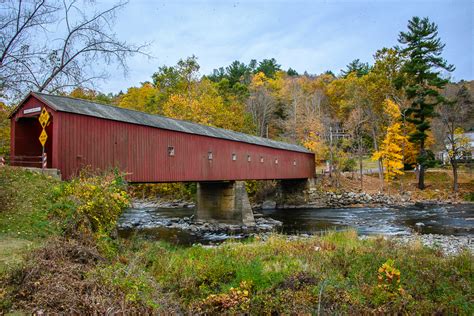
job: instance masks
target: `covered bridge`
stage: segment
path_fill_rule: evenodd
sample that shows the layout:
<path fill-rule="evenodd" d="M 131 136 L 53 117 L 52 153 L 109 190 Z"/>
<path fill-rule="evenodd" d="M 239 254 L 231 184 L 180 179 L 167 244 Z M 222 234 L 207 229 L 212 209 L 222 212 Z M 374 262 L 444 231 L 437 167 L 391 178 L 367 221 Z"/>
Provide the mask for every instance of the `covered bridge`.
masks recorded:
<path fill-rule="evenodd" d="M 42 148 L 38 138 L 42 130 L 38 117 L 42 109 L 46 108 L 51 117 L 46 130 L 48 137 L 45 148 L 48 159 L 46 167 L 60 169 L 63 179 L 69 179 L 85 166 L 90 166 L 94 169 L 106 169 L 112 167 L 117 167 L 128 174 L 127 179 L 131 182 L 155 183 L 160 182 L 239 180 L 258 179 L 303 179 L 312 178 L 314 174 L 314 154 L 300 146 L 276 141 L 227 130 L 116 107 L 68 97 L 31 92 L 11 114 L 11 157 L 37 157 L 41 155 Z"/>

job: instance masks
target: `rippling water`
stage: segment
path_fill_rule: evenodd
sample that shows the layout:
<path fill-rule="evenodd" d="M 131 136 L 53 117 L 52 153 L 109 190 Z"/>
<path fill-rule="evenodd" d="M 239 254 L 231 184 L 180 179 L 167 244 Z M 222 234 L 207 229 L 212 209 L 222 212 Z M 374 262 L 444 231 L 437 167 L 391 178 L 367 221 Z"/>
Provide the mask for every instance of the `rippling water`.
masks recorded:
<path fill-rule="evenodd" d="M 263 211 L 264 215 L 279 220 L 283 222 L 282 231 L 287 234 L 312 233 L 329 229 L 356 228 L 361 235 L 380 234 L 387 235 L 408 234 L 414 231 L 424 234 L 428 233 L 435 234 L 461 235 L 474 234 L 474 209 L 473 205 L 462 204 L 464 205 L 433 205 L 422 207 L 413 206 L 395 207 L 355 208 L 315 209 L 271 210 Z"/>
<path fill-rule="evenodd" d="M 285 209 L 267 210 L 260 211 L 263 215 L 281 221 L 283 224 L 279 231 L 285 234 L 313 234 L 329 230 L 353 228 L 358 230 L 359 234 L 364 235 L 380 234 L 389 235 L 409 234 L 415 231 L 423 234 L 474 235 L 474 204 L 462 204 L 460 205 L 437 205 L 390 207 L 358 208 Z M 202 234 L 176 229 L 169 229 L 165 227 L 159 227 L 170 218 L 182 218 L 191 216 L 194 210 L 190 208 L 183 209 L 179 208 L 165 209 L 147 207 L 127 210 L 120 219 L 119 226 L 132 222 L 137 223 L 133 228 L 119 229 L 121 236 L 128 236 L 134 232 L 152 238 L 166 240 L 177 244 L 208 243 L 216 242 L 231 238 L 246 238 L 246 235 L 239 234 L 232 236 L 222 233 L 212 233 Z"/>

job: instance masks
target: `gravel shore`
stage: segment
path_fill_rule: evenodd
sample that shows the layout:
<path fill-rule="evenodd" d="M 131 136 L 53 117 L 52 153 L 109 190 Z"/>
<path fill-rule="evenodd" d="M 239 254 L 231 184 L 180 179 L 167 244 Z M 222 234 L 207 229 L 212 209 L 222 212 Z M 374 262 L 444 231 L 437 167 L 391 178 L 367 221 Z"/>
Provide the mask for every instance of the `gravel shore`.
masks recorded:
<path fill-rule="evenodd" d="M 413 234 L 411 235 L 403 235 L 391 237 L 395 241 L 403 244 L 407 243 L 416 242 L 420 242 L 425 246 L 432 248 L 436 248 L 441 250 L 445 254 L 449 255 L 461 252 L 464 248 L 474 253 L 474 236 L 459 236 L 447 235 L 425 234 Z"/>

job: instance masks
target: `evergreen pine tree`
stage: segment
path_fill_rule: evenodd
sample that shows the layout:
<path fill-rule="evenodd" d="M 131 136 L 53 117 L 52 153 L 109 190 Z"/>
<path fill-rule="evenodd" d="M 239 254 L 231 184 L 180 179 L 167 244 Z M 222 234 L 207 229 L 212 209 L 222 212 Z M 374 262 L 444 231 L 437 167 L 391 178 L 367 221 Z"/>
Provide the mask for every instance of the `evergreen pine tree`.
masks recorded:
<path fill-rule="evenodd" d="M 398 41 L 405 46 L 400 48 L 401 52 L 407 59 L 402 68 L 402 77 L 398 80 L 397 85 L 404 88 L 407 98 L 411 103 L 409 108 L 406 112 L 407 120 L 415 125 L 415 130 L 409 137 L 410 141 L 417 145 L 419 149 L 417 160 L 419 167 L 418 189 L 424 189 L 424 173 L 426 169 L 433 165 L 434 159 L 433 153 L 425 148 L 425 142 L 428 136 L 427 132 L 430 128 L 430 120 L 434 116 L 435 106 L 444 100 L 443 96 L 438 92 L 447 84 L 448 80 L 440 77 L 440 70 L 453 71 L 455 66 L 449 64 L 440 56 L 445 45 L 443 44 L 438 36 L 437 25 L 431 22 L 426 18 L 413 17 L 408 24 L 408 32 L 401 32 Z"/>

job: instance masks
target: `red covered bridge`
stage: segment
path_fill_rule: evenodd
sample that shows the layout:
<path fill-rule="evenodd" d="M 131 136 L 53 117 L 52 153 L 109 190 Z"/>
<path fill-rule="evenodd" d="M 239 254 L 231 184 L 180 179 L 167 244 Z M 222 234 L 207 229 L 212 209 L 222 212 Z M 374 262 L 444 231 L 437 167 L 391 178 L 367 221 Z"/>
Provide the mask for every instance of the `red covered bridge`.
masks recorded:
<path fill-rule="evenodd" d="M 182 182 L 198 181 L 196 218 L 223 221 L 250 225 L 255 224 L 243 181 L 236 180 L 280 180 L 282 192 L 304 191 L 315 172 L 314 154 L 299 146 L 222 129 L 92 102 L 84 100 L 31 92 L 11 114 L 11 147 L 12 165 L 39 167 L 29 162 L 28 157 L 41 157 L 42 147 L 38 139 L 42 129 L 38 120 L 41 110 L 46 109 L 51 117 L 46 129 L 48 137 L 45 148 L 48 168 L 58 169 L 64 179 L 69 179 L 85 166 L 103 170 L 114 166 L 127 173 L 127 181 L 139 183 Z"/>
<path fill-rule="evenodd" d="M 75 175 L 84 166 L 101 169 L 116 167 L 128 173 L 128 180 L 132 182 L 166 182 L 265 179 L 297 179 L 312 178 L 314 173 L 314 154 L 302 147 L 222 129 L 135 111 L 62 96 L 57 96 L 33 92 L 26 97 L 11 115 L 11 156 L 41 156 L 41 145 L 38 139 L 42 129 L 38 120 L 41 109 L 45 107 L 51 116 L 50 122 L 46 129 L 48 136 L 45 149 L 48 157 L 48 168 L 60 169 L 63 178 L 68 179 Z"/>

